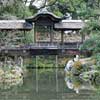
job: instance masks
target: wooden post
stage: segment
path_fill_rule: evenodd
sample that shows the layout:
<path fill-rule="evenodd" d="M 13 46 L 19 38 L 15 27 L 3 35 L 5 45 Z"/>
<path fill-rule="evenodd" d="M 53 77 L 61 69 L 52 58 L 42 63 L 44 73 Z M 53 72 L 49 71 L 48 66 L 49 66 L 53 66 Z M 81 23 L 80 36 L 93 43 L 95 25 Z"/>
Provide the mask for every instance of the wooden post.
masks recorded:
<path fill-rule="evenodd" d="M 20 63 L 21 68 L 23 68 L 23 64 L 24 66 L 23 62 L 24 62 L 22 57 L 21 56 L 19 57 Z"/>
<path fill-rule="evenodd" d="M 37 28 L 35 24 L 34 29 L 34 43 L 36 43 L 36 38 Z"/>
<path fill-rule="evenodd" d="M 64 36 L 64 31 L 62 29 L 61 34 L 61 44 L 65 43 L 64 42 L 64 39 L 63 34 Z"/>
<path fill-rule="evenodd" d="M 24 44 L 26 40 L 25 36 L 26 38 L 26 31 L 24 29 Z"/>
<path fill-rule="evenodd" d="M 83 43 L 85 39 L 85 36 L 82 32 L 82 37 L 81 42 Z"/>
<path fill-rule="evenodd" d="M 54 42 L 53 41 L 53 35 L 52 26 L 50 26 L 50 43 Z"/>
<path fill-rule="evenodd" d="M 14 56 L 15 64 L 19 63 L 18 62 L 18 56 L 16 55 Z"/>
<path fill-rule="evenodd" d="M 4 66 L 8 67 L 7 66 L 7 56 L 5 56 Z"/>

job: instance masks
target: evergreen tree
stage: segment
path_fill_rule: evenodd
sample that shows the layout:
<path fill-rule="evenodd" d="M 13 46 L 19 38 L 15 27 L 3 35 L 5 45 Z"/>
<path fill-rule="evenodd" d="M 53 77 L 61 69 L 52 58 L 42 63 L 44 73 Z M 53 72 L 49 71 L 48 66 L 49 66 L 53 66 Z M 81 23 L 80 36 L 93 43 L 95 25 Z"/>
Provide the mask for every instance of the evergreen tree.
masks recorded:
<path fill-rule="evenodd" d="M 14 18 L 11 16 L 15 16 L 19 18 L 24 18 L 31 15 L 31 13 L 28 7 L 26 7 L 23 1 L 24 0 L 2 0 L 4 1 L 0 0 L 2 1 L 0 4 L 0 13 L 1 19 L 14 19 L 15 17 Z"/>

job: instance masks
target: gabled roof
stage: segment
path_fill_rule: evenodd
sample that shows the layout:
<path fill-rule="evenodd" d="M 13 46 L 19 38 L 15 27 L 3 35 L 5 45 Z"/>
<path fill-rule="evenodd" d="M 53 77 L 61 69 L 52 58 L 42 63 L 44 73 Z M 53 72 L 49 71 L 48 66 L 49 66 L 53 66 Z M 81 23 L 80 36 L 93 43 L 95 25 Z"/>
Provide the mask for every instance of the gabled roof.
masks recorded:
<path fill-rule="evenodd" d="M 31 22 L 35 22 L 39 19 L 37 18 L 47 18 L 51 19 L 54 23 L 59 22 L 63 19 L 62 18 L 57 16 L 51 12 L 49 12 L 46 10 L 41 10 L 33 16 L 29 18 L 26 19 L 26 21 Z"/>

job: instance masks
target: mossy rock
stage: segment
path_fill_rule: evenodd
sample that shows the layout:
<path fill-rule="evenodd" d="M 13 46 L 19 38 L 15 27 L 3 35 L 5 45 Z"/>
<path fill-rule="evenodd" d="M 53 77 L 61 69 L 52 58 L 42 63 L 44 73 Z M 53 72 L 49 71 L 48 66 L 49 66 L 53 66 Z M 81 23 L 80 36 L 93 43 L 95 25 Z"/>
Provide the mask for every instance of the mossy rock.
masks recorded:
<path fill-rule="evenodd" d="M 76 63 L 75 61 L 73 67 L 78 70 L 82 69 L 82 63 L 80 61 L 76 61 Z"/>

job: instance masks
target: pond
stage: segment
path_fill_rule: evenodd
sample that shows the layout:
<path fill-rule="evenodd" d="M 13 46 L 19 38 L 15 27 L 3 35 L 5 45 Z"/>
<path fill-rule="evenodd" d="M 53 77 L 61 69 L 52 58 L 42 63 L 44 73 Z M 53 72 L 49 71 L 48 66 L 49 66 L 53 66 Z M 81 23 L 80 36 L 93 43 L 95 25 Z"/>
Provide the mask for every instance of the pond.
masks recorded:
<path fill-rule="evenodd" d="M 36 68 L 27 69 L 27 75 L 24 76 L 23 80 L 23 84 L 21 86 L 17 86 L 9 89 L 4 90 L 0 90 L 0 100 L 100 100 L 100 92 L 99 92 L 93 88 L 95 87 L 93 86 L 88 82 L 86 82 L 82 81 L 79 77 L 65 77 L 64 68 L 59 67 L 55 66 L 54 65 L 54 69 L 53 67 L 51 71 L 51 68 L 45 68 L 45 73 L 42 72 L 43 68 L 39 68 L 39 69 L 35 67 Z M 73 85 L 73 88 L 71 88 L 72 86 L 70 85 Z"/>

